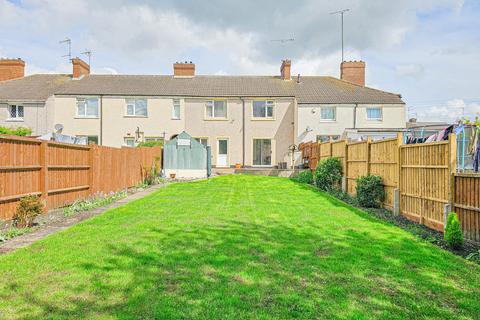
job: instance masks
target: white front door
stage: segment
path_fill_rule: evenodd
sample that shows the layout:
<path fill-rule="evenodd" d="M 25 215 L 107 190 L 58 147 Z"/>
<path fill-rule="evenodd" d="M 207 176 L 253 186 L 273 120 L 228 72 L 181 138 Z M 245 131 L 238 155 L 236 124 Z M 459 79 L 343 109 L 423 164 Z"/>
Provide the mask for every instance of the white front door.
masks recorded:
<path fill-rule="evenodd" d="M 216 166 L 219 167 L 228 167 L 228 139 L 218 139 L 217 142 L 217 161 Z"/>

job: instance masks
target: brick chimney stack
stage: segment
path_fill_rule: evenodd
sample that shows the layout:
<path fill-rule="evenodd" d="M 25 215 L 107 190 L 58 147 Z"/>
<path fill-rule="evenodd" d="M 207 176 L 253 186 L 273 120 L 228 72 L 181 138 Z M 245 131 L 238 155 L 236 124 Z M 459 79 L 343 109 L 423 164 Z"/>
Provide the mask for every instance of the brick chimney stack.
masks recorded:
<path fill-rule="evenodd" d="M 195 75 L 195 64 L 190 61 L 190 62 L 184 61 L 186 62 L 178 62 L 174 63 L 173 67 L 174 71 L 174 77 L 194 77 Z"/>
<path fill-rule="evenodd" d="M 25 73 L 25 62 L 21 59 L 20 58 L 16 59 L 10 59 L 4 58 L 6 59 L 0 59 L 0 81 L 10 80 L 24 77 Z"/>
<path fill-rule="evenodd" d="M 341 63 L 341 79 L 361 86 L 365 86 L 365 68 L 366 64 L 362 61 L 345 61 Z"/>
<path fill-rule="evenodd" d="M 73 71 L 72 78 L 77 79 L 90 74 L 90 67 L 86 62 L 81 59 L 77 57 L 70 60 L 72 61 Z"/>
<path fill-rule="evenodd" d="M 287 59 L 286 59 L 282 61 L 281 70 L 280 68 L 281 74 L 281 78 L 284 80 L 291 80 L 291 60 Z"/>

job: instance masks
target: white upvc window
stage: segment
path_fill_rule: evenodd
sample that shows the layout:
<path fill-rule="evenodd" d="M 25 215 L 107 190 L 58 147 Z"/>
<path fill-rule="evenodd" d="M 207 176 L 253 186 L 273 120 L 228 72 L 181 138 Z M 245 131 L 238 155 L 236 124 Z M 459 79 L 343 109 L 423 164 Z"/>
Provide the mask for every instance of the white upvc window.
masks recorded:
<path fill-rule="evenodd" d="M 380 107 L 368 107 L 366 110 L 366 116 L 367 120 L 375 120 L 380 121 L 383 119 L 383 115 L 382 108 Z"/>
<path fill-rule="evenodd" d="M 124 140 L 124 145 L 128 147 L 135 147 L 136 145 L 135 138 L 131 137 L 125 137 Z"/>
<path fill-rule="evenodd" d="M 139 117 L 147 117 L 147 100 L 145 99 L 126 99 L 126 110 L 125 114 L 126 116 Z"/>
<path fill-rule="evenodd" d="M 203 145 L 206 146 L 208 145 L 208 138 L 204 137 L 196 137 L 198 138 L 193 138 Z"/>
<path fill-rule="evenodd" d="M 274 115 L 274 105 L 275 105 L 273 100 L 254 100 L 253 103 L 253 117 L 255 118 L 259 118 L 272 119 Z"/>
<path fill-rule="evenodd" d="M 24 106 L 18 105 L 10 105 L 8 106 L 9 114 L 9 119 L 7 120 L 23 121 L 24 115 Z"/>
<path fill-rule="evenodd" d="M 320 114 L 320 119 L 323 121 L 335 121 L 336 119 L 336 108 L 334 107 L 321 107 Z"/>
<path fill-rule="evenodd" d="M 77 98 L 77 117 L 86 118 L 98 118 L 99 114 L 99 105 L 98 98 L 94 97 L 90 98 Z"/>
<path fill-rule="evenodd" d="M 206 118 L 211 119 L 226 119 L 227 117 L 227 105 L 226 100 L 210 100 L 206 102 Z"/>
<path fill-rule="evenodd" d="M 177 120 L 181 119 L 180 118 L 180 107 L 181 109 L 180 99 L 173 99 L 172 114 L 172 119 Z"/>

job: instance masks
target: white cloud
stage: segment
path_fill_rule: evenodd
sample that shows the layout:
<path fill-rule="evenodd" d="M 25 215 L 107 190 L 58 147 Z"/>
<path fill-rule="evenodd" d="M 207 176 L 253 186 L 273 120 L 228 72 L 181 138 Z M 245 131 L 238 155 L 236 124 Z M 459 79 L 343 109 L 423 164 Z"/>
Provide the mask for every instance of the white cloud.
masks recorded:
<path fill-rule="evenodd" d="M 474 103 L 469 103 L 462 99 L 454 99 L 447 101 L 446 105 L 433 106 L 424 108 L 419 108 L 415 113 L 417 114 L 420 121 L 432 121 L 432 117 L 436 120 L 444 121 L 452 123 L 461 119 L 468 119 L 473 120 L 476 116 L 480 116 L 480 103 L 472 102 Z"/>
<path fill-rule="evenodd" d="M 407 64 L 405 65 L 399 65 L 395 67 L 396 73 L 401 76 L 418 77 L 422 75 L 424 71 L 424 67 L 422 65 L 416 64 Z"/>

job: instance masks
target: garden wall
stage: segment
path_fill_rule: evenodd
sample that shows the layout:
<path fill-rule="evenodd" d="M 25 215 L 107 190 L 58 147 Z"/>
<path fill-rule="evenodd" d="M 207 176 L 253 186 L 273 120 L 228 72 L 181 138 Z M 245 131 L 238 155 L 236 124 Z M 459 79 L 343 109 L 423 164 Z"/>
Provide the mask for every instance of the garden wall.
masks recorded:
<path fill-rule="evenodd" d="M 160 169 L 161 147 L 143 148 L 114 148 L 98 146 L 86 146 L 74 145 L 21 137 L 0 135 L 0 219 L 10 219 L 13 215 L 20 199 L 27 195 L 37 195 L 41 197 L 48 209 L 58 208 L 69 204 L 78 199 L 84 198 L 99 192 L 115 192 L 136 185 L 143 180 L 148 170 L 155 166 Z"/>

